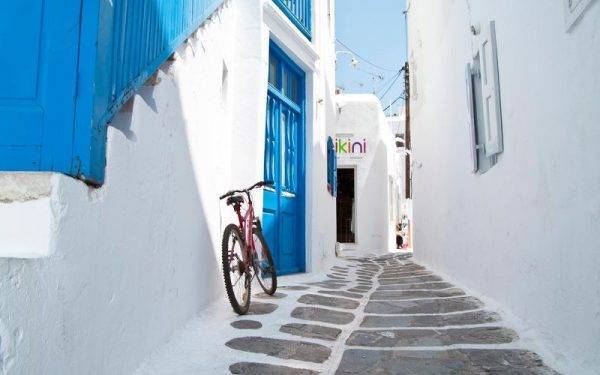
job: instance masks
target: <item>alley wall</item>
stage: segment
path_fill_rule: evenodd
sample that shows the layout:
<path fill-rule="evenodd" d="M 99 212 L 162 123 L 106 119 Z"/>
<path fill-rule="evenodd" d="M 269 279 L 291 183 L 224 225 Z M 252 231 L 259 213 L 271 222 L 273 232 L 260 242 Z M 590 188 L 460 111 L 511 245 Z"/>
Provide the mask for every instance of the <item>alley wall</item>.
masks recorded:
<path fill-rule="evenodd" d="M 263 179 L 263 167 L 269 38 L 287 42 L 290 55 L 306 49 L 314 61 L 297 63 L 307 70 L 307 182 L 306 253 L 308 271 L 319 271 L 335 253 L 335 200 L 327 193 L 326 140 L 334 131 L 333 26 L 328 24 L 326 4 L 315 5 L 315 42 L 292 43 L 297 32 L 269 0 L 229 0 L 181 47 L 117 114 L 108 128 L 106 183 L 100 188 L 91 188 L 79 181 L 58 174 L 41 176 L 50 188 L 32 200 L 42 199 L 46 225 L 52 226 L 43 242 L 49 246 L 43 258 L 31 259 L 0 258 L 0 374 L 129 374 L 159 345 L 167 340 L 174 331 L 224 293 L 220 264 L 221 229 L 232 220 L 231 209 L 220 202 L 217 196 L 232 188 L 243 188 Z M 272 29 L 265 16 L 269 10 L 284 31 Z M 256 213 L 262 213 L 262 192 L 254 194 Z M 17 201 L 3 204 L 31 204 Z M 9 211 L 0 209 L 0 216 Z"/>
<path fill-rule="evenodd" d="M 600 58 L 600 1 L 591 1 L 579 21 L 568 27 L 566 21 L 566 1 L 507 0 L 499 2 L 482 0 L 464 1 L 413 1 L 408 1 L 409 55 L 411 74 L 415 258 L 448 275 L 461 284 L 495 301 L 527 328 L 524 332 L 542 346 L 557 368 L 567 373 L 592 374 L 600 371 L 600 174 L 599 161 L 600 76 L 597 71 Z M 504 142 L 504 151 L 499 156 L 497 164 L 484 174 L 472 173 L 472 163 L 465 66 L 472 61 L 474 44 L 471 27 L 484 24 L 495 20 L 496 29 Z"/>

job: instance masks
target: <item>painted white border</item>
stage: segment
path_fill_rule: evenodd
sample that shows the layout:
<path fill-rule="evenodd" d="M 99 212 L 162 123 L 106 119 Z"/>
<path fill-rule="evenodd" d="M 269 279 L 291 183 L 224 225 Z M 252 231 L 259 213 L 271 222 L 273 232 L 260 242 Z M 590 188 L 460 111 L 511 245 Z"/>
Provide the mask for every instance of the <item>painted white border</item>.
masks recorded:
<path fill-rule="evenodd" d="M 263 6 L 263 20 L 270 32 L 273 39 L 278 45 L 281 48 L 306 71 L 307 76 L 309 72 L 317 72 L 316 62 L 320 57 L 314 46 L 297 28 L 279 8 L 271 1 L 266 1 Z"/>

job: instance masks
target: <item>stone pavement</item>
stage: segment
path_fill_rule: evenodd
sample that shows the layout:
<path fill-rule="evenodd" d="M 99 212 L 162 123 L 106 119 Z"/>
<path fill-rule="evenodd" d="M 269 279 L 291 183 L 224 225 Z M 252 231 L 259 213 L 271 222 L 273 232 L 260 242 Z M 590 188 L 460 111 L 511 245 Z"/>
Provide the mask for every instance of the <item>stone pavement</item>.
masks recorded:
<path fill-rule="evenodd" d="M 203 350 L 196 350 L 198 358 L 191 359 L 189 354 L 182 354 L 179 359 L 198 364 L 200 371 L 194 373 L 273 374 L 538 374 L 557 374 L 534 353 L 523 348 L 516 331 L 503 326 L 500 315 L 486 309 L 482 302 L 450 284 L 423 267 L 411 261 L 410 255 L 389 255 L 380 257 L 344 259 L 332 268 L 325 279 L 309 282 L 288 283 L 283 279 L 276 295 L 272 297 L 255 293 L 250 315 L 230 318 L 230 337 L 222 337 L 222 333 L 216 332 L 219 338 L 212 346 L 188 341 L 185 345 L 204 345 Z M 164 367 L 148 365 L 139 374 L 189 373 L 181 367 Z M 214 352 L 219 359 L 202 366 L 208 352 Z"/>

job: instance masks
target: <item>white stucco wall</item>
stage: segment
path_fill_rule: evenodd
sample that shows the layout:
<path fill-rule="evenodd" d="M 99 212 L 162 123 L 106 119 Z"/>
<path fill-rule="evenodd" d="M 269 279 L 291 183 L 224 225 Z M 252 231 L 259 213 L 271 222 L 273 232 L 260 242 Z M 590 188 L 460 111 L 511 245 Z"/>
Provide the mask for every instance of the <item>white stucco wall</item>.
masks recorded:
<path fill-rule="evenodd" d="M 229 219 L 229 208 L 219 205 L 218 195 L 231 188 L 249 185 L 263 178 L 264 126 L 269 38 L 284 37 L 281 30 L 273 31 L 265 19 L 266 0 L 229 0 L 176 54 L 176 60 L 163 66 L 151 84 L 142 88 L 117 116 L 108 129 L 106 182 L 100 189 L 91 189 L 80 182 L 61 175 L 52 175 L 50 195 L 36 198 L 47 200 L 56 225 L 48 234 L 50 250 L 47 257 L 29 260 L 0 258 L 0 374 L 131 374 L 140 362 L 178 328 L 224 291 L 220 270 L 220 229 Z M 335 200 L 326 191 L 326 139 L 334 130 L 332 34 L 327 34 L 326 9 L 320 4 L 315 11 L 315 43 L 306 42 L 312 49 L 312 63 L 295 56 L 307 71 L 310 82 L 307 95 L 309 102 L 307 166 L 307 254 L 309 270 L 319 270 L 335 253 Z M 0 223 L 10 211 L 5 208 L 13 201 L 0 203 Z M 224 65 L 228 72 L 228 87 L 223 91 L 222 80 Z M 255 194 L 258 213 L 262 207 L 261 194 Z M 302 47 L 290 45 L 290 52 L 302 53 Z M 288 20 L 277 12 L 282 29 Z"/>
<path fill-rule="evenodd" d="M 336 126 L 336 135 L 343 139 L 351 138 L 358 141 L 366 140 L 368 150 L 364 155 L 338 153 L 338 168 L 355 168 L 355 206 L 356 218 L 355 226 L 356 244 L 341 244 L 341 249 L 352 255 L 359 255 L 366 252 L 382 252 L 395 248 L 395 237 L 394 224 L 390 219 L 390 212 L 392 205 L 390 198 L 390 179 L 397 182 L 395 150 L 392 133 L 382 110 L 382 106 L 377 97 L 369 94 L 344 94 L 336 96 L 338 111 Z"/>
<path fill-rule="evenodd" d="M 498 2 L 481 0 L 465 1 L 413 1 L 408 1 L 409 37 L 413 100 L 411 104 L 414 157 L 418 166 L 413 170 L 415 255 L 417 259 L 450 276 L 464 285 L 496 301 L 528 328 L 523 334 L 535 338 L 550 362 L 565 373 L 592 374 L 600 372 L 600 179 L 599 159 L 600 77 L 597 70 L 600 57 L 600 1 L 593 2 L 581 20 L 569 33 L 565 29 L 564 1 L 509 0 Z M 472 174 L 464 66 L 471 61 L 472 38 L 469 26 L 496 20 L 505 151 L 494 168 L 482 175 Z"/>

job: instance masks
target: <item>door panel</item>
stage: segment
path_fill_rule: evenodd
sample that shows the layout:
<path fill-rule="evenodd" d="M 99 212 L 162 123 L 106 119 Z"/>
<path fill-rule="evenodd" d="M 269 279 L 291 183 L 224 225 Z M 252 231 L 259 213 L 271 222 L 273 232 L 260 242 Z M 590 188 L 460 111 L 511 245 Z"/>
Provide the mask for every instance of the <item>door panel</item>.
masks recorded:
<path fill-rule="evenodd" d="M 303 173 L 304 153 L 304 106 L 302 93 L 304 89 L 304 73 L 272 43 L 269 67 L 269 82 L 267 98 L 267 112 L 266 116 L 264 170 L 265 180 L 274 180 L 274 188 L 265 190 L 263 216 L 265 236 L 271 249 L 279 274 L 287 274 L 305 271 L 304 226 L 304 177 Z"/>

